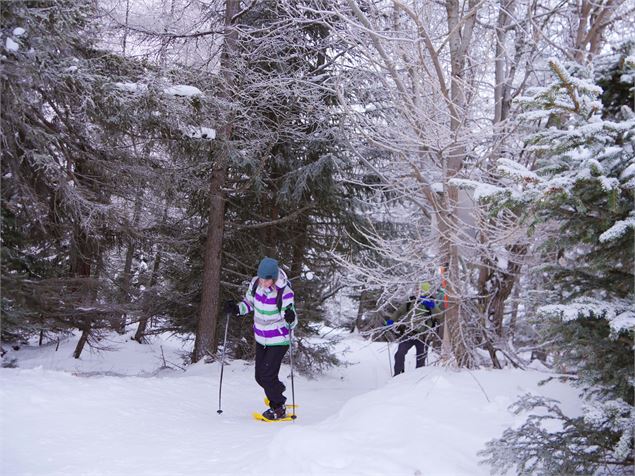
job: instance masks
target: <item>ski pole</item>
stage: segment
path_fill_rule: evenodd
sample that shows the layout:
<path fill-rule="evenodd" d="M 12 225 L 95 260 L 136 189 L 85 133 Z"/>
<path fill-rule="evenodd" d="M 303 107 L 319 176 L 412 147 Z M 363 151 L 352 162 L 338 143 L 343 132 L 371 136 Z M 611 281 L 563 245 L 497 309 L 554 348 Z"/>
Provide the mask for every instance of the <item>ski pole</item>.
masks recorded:
<path fill-rule="evenodd" d="M 387 342 L 387 349 L 389 364 L 389 372 L 392 378 L 393 375 L 392 372 L 392 362 L 390 348 L 390 343 L 387 339 L 386 344 Z"/>
<path fill-rule="evenodd" d="M 295 403 L 294 380 L 294 376 L 293 353 L 293 330 L 289 327 L 289 351 L 291 375 L 292 404 L 293 412 L 291 416 L 292 420 L 296 420 L 295 410 L 296 408 Z"/>
<path fill-rule="evenodd" d="M 223 346 L 223 350 L 221 360 L 221 370 L 220 374 L 219 393 L 219 408 L 216 412 L 220 415 L 223 411 L 221 408 L 221 400 L 222 388 L 223 376 L 225 356 L 228 330 L 228 327 L 231 313 L 227 313 L 226 318 L 226 323 L 224 337 Z"/>

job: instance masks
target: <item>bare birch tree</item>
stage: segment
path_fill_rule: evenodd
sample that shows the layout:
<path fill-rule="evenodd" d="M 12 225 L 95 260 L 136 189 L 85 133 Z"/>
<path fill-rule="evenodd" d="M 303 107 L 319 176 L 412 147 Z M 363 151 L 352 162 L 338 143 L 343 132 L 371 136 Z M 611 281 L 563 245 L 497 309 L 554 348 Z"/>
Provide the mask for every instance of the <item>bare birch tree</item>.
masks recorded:
<path fill-rule="evenodd" d="M 507 212 L 497 216 L 478 206 L 478 200 L 489 193 L 486 184 L 498 180 L 497 159 L 522 154 L 522 142 L 515 130 L 512 102 L 528 86 L 541 80 L 545 56 L 569 49 L 560 47 L 567 32 L 575 32 L 572 51 L 596 51 L 601 41 L 594 35 L 610 24 L 609 18 L 626 14 L 612 3 L 581 5 L 577 19 L 564 18 L 577 4 L 540 4 L 517 1 L 447 1 L 440 5 L 396 0 L 383 3 L 345 1 L 336 9 L 347 25 L 339 33 L 350 41 L 353 58 L 347 66 L 380 86 L 366 88 L 364 96 L 343 78 L 338 91 L 350 117 L 351 140 L 359 147 L 384 151 L 382 160 L 369 161 L 360 154 L 360 159 L 382 178 L 378 190 L 389 190 L 411 205 L 409 224 L 419 227 L 416 243 L 384 239 L 376 230 L 367 230 L 374 249 L 390 259 L 391 268 L 376 262 L 369 266 L 351 266 L 365 280 L 385 289 L 384 303 L 404 294 L 404 282 L 413 289 L 418 281 L 429 278 L 436 267 L 446 267 L 448 306 L 444 315 L 444 359 L 460 366 L 473 366 L 480 360 L 473 351 L 477 347 L 487 348 L 494 366 L 500 366 L 496 351 L 503 351 L 513 364 L 516 360 L 506 349 L 504 325 L 505 311 L 530 245 L 517 217 Z M 471 192 L 460 191 L 472 180 Z M 598 23 L 591 27 L 587 22 L 591 18 Z M 576 28 L 562 29 L 568 23 Z"/>

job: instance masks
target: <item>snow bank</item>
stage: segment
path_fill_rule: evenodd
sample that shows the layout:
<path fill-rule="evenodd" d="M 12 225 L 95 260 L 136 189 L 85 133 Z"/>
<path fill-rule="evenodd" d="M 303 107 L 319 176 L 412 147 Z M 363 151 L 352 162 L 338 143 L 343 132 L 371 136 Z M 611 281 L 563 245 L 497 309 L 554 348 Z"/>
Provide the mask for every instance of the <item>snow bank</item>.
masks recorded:
<path fill-rule="evenodd" d="M 182 346 L 179 340 L 157 338 L 151 345 L 140 345 L 125 336 L 113 336 L 108 341 L 118 352 L 85 353 L 79 361 L 70 357 L 78 336 L 61 343 L 57 353 L 54 345 L 41 349 L 23 349 L 9 354 L 17 359 L 18 368 L 0 368 L 0 417 L 3 431 L 0 436 L 2 473 L 14 475 L 174 475 L 247 474 L 384 475 L 489 474 L 489 468 L 480 466 L 476 454 L 488 439 L 499 436 L 506 427 L 524 420 L 506 410 L 518 395 L 529 391 L 565 400 L 564 409 L 579 414 L 580 405 L 575 390 L 555 381 L 539 388 L 536 383 L 549 375 L 541 372 L 517 370 L 458 372 L 436 367 L 414 369 L 414 355 L 407 355 L 406 374 L 390 378 L 386 343 L 372 343 L 348 334 L 338 346 L 339 355 L 350 362 L 350 366 L 334 369 L 314 381 L 296 376 L 295 391 L 299 417 L 295 422 L 270 424 L 254 421 L 250 412 L 264 409 L 262 391 L 253 380 L 253 363 L 235 360 L 225 365 L 222 393 L 222 415 L 218 415 L 219 364 L 192 364 L 185 373 L 177 369 L 155 372 L 164 359 L 178 361 Z M 284 363 L 280 374 L 290 394 L 289 367 Z"/>
<path fill-rule="evenodd" d="M 522 418 L 513 416 L 506 410 L 515 400 L 517 394 L 530 391 L 567 399 L 571 397 L 571 390 L 562 384 L 552 384 L 546 389 L 538 389 L 537 382 L 546 376 L 537 372 L 515 371 L 495 371 L 455 372 L 447 369 L 432 367 L 410 372 L 398 377 L 382 388 L 356 397 L 347 402 L 337 414 L 318 424 L 304 427 L 300 425 L 285 427 L 268 446 L 269 461 L 261 467 L 265 472 L 276 471 L 276 455 L 282 447 L 287 451 L 286 466 L 301 474 L 399 474 L 408 475 L 463 474 L 468 475 L 489 474 L 488 469 L 479 465 L 476 454 L 488 440 L 498 436 L 510 425 L 521 422 Z M 578 412 L 578 405 L 573 405 L 572 411 Z"/>
<path fill-rule="evenodd" d="M 98 344 L 103 350 L 96 350 L 86 346 L 79 359 L 74 359 L 72 355 L 78 339 L 77 335 L 69 339 L 62 340 L 57 351 L 57 342 L 51 342 L 41 347 L 22 346 L 20 350 L 10 352 L 5 360 L 17 359 L 17 364 L 20 368 L 31 369 L 42 369 L 66 372 L 78 375 L 90 375 L 105 374 L 127 376 L 146 376 L 152 374 L 164 366 L 175 369 L 183 366 L 183 356 L 189 352 L 189 345 L 176 338 L 170 338 L 166 336 L 158 336 L 153 339 L 153 345 L 142 345 L 131 339 L 133 333 L 122 335 L 114 333 L 100 340 Z"/>

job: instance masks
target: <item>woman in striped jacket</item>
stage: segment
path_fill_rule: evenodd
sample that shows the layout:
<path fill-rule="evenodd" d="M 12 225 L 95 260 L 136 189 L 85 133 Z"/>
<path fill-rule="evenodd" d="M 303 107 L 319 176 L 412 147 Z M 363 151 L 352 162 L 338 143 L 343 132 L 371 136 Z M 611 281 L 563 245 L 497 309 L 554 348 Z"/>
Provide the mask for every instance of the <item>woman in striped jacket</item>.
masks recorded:
<path fill-rule="evenodd" d="M 257 276 L 252 279 L 244 299 L 240 302 L 228 301 L 225 307 L 226 312 L 236 315 L 245 315 L 253 311 L 254 315 L 254 324 L 253 328 L 256 342 L 256 360 L 255 377 L 257 382 L 264 390 L 271 407 L 263 413 L 264 417 L 270 420 L 274 420 L 286 417 L 286 398 L 283 394 L 286 387 L 278 378 L 281 362 L 289 347 L 289 333 L 297 324 L 294 302 L 294 294 L 290 287 L 285 273 L 279 268 L 276 260 L 266 256 L 259 264 Z"/>

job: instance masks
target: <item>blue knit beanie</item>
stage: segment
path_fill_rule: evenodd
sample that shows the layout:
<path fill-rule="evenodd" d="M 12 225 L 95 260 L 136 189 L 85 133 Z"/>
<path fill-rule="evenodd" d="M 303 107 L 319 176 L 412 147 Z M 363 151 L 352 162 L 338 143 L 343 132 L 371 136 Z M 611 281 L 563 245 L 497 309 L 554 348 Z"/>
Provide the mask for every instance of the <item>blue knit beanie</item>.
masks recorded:
<path fill-rule="evenodd" d="M 277 280 L 278 276 L 278 261 L 272 258 L 266 257 L 261 260 L 258 269 L 257 274 L 259 278 L 266 279 L 270 279 Z"/>

